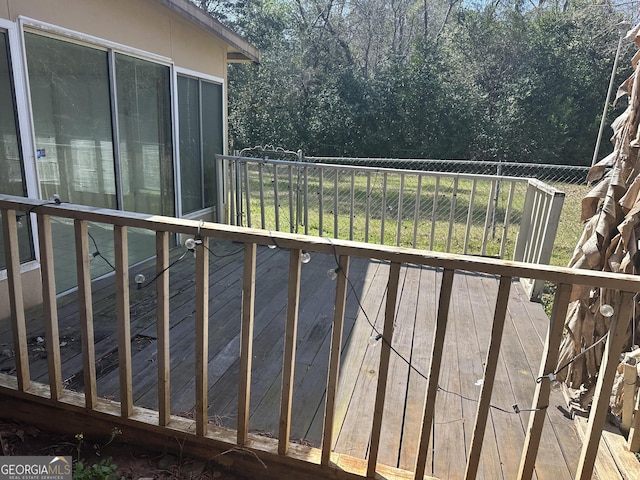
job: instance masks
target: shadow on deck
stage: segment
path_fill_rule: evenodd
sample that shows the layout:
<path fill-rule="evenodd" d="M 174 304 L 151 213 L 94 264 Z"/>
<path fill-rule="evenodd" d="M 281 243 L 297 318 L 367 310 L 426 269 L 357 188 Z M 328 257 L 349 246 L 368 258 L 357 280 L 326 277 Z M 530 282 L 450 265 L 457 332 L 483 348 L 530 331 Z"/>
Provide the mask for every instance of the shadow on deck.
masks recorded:
<path fill-rule="evenodd" d="M 499 280 L 492 276 L 456 272 L 427 471 L 440 478 L 460 478 L 464 474 L 491 329 Z M 394 349 L 416 368 L 392 352 L 378 462 L 410 470 L 414 467 L 426 391 L 426 380 L 432 343 L 441 273 L 428 267 L 402 265 L 393 339 Z M 513 404 L 525 410 L 531 406 L 549 320 L 539 304 L 529 302 L 519 284 L 513 281 L 493 396 L 487 427 L 478 478 L 516 478 L 529 412 L 515 414 Z M 335 451 L 364 459 L 368 454 L 380 350 L 370 323 L 382 329 L 389 264 L 353 257 L 348 276 L 350 282 L 343 335 L 343 347 L 333 441 Z M 333 256 L 315 254 L 310 263 L 302 265 L 291 432 L 292 441 L 319 446 L 321 439 L 336 283 L 327 277 L 327 271 L 336 266 Z M 237 415 L 242 285 L 242 245 L 223 242 L 211 243 L 208 364 L 209 422 L 235 428 Z M 258 246 L 254 330 L 250 430 L 270 437 L 278 434 L 289 256 L 287 251 Z M 191 417 L 194 406 L 195 263 L 189 252 L 170 269 L 171 413 Z M 138 290 L 132 280 L 138 272 L 153 280 L 156 265 L 152 262 L 131 269 L 131 327 L 134 405 L 157 409 L 156 304 L 154 282 Z M 113 277 L 93 282 L 93 312 L 98 396 L 119 400 L 116 311 Z M 565 479 L 576 471 L 581 445 L 574 424 L 557 409 L 564 401 L 557 390 L 552 394 L 536 465 L 537 478 Z M 83 390 L 81 346 L 76 295 L 70 294 L 58 299 L 63 376 L 67 390 Z M 27 318 L 31 379 L 48 383 L 42 312 L 31 311 Z M 0 320 L 0 371 L 11 373 L 15 368 L 10 323 Z M 174 261 L 185 251 L 177 249 L 171 254 Z"/>

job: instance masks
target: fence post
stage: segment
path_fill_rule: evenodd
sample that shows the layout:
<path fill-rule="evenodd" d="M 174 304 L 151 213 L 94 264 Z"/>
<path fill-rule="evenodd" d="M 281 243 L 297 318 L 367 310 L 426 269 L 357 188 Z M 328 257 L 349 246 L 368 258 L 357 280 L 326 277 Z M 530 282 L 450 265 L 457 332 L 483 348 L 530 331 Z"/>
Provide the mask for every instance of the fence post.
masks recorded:
<path fill-rule="evenodd" d="M 296 154 L 298 163 L 297 172 L 296 198 L 296 208 L 295 229 L 295 233 L 298 233 L 299 229 L 300 222 L 302 217 L 302 201 L 300 193 L 301 191 L 301 169 L 300 165 L 303 160 L 303 154 L 301 149 L 299 149 Z"/>

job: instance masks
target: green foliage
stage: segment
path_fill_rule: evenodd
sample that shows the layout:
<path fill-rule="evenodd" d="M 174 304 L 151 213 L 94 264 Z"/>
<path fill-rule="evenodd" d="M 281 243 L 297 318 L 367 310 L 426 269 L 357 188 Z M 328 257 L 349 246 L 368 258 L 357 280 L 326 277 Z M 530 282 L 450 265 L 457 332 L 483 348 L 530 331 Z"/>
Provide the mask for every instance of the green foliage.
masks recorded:
<path fill-rule="evenodd" d="M 111 458 L 105 458 L 98 462 L 93 464 L 79 460 L 74 464 L 73 471 L 73 480 L 115 480 L 119 478 L 117 474 L 117 465 L 113 462 Z"/>
<path fill-rule="evenodd" d="M 585 165 L 590 163 L 619 36 L 617 23 L 631 15 L 623 7 L 589 0 L 561 4 L 540 2 L 536 8 L 519 1 L 471 4 L 440 0 L 426 0 L 421 2 L 374 0 L 347 3 L 343 0 L 200 0 L 201 4 L 261 48 L 261 65 L 231 65 L 229 69 L 230 136 L 233 150 L 260 144 L 275 144 L 314 155 L 463 158 Z M 618 75 L 618 83 L 629 74 L 631 46 L 625 42 Z M 605 155 L 612 147 L 604 140 L 600 156 Z M 620 112 L 611 112 L 611 119 Z"/>

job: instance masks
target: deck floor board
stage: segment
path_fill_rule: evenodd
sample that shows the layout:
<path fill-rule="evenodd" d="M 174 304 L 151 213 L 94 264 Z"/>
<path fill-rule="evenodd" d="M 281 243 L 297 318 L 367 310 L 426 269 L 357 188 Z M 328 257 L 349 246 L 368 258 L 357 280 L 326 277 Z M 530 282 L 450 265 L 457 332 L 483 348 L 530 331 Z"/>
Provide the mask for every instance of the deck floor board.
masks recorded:
<path fill-rule="evenodd" d="M 427 462 L 427 472 L 441 478 L 459 478 L 463 475 L 475 417 L 499 282 L 495 277 L 456 272 L 449 316 L 432 436 Z M 392 345 L 417 369 L 413 370 L 392 351 L 381 435 L 379 462 L 410 470 L 415 464 L 427 384 L 422 374 L 428 372 L 442 271 L 430 268 L 402 265 Z M 368 455 L 380 354 L 380 341 L 371 345 L 372 328 L 369 321 L 381 330 L 384 317 L 389 265 L 383 262 L 353 258 L 350 267 L 332 447 L 338 452 L 364 458 Z M 314 254 L 310 263 L 302 266 L 299 318 L 294 380 L 291 440 L 320 446 L 336 283 L 327 278 L 326 271 L 336 266 L 334 256 Z M 257 259 L 254 337 L 249 430 L 274 437 L 278 431 L 289 254 L 284 250 L 259 247 Z M 210 421 L 234 428 L 237 416 L 241 311 L 242 257 L 240 244 L 212 243 L 209 308 L 208 404 Z M 540 305 L 529 302 L 516 280 L 512 285 L 491 404 L 509 410 L 514 403 L 525 409 L 530 407 L 549 320 Z M 194 387 L 195 294 L 194 263 L 189 255 L 170 269 L 170 323 L 171 413 L 190 416 L 195 404 Z M 157 406 L 156 318 L 155 287 L 137 289 L 132 277 L 131 322 L 134 404 L 152 408 Z M 478 478 L 514 478 L 518 465 L 529 413 L 518 415 L 491 409 L 486 428 Z M 119 399 L 117 339 L 113 277 L 95 281 L 92 287 L 99 395 Z M 536 469 L 537 478 L 558 480 L 570 477 L 575 471 L 581 444 L 572 421 L 556 408 L 564 403 L 558 391 L 552 393 Z M 76 294 L 58 298 L 63 373 L 70 389 L 82 390 L 82 367 Z M 44 336 L 42 315 L 37 309 L 27 312 L 31 378 L 47 382 L 47 363 L 37 336 Z M 9 320 L 0 320 L 0 349 L 13 348 Z M 152 280 L 156 264 L 150 262 L 132 268 L 130 277 L 140 272 Z M 0 371 L 11 372 L 15 361 L 5 355 L 0 360 Z M 171 259 L 176 260 L 185 250 L 173 249 Z"/>

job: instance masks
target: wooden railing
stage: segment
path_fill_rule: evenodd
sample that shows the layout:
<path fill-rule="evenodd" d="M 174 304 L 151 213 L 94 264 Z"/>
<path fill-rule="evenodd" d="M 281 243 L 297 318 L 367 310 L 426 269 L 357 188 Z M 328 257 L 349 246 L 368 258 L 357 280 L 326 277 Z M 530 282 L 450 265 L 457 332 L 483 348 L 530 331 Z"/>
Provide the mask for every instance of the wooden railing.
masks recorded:
<path fill-rule="evenodd" d="M 235 225 L 329 237 L 455 253 L 512 258 L 516 235 L 519 239 L 517 260 L 539 263 L 548 263 L 557 225 L 564 197 L 563 193 L 539 181 L 522 178 L 491 175 L 478 175 L 288 161 L 226 156 L 217 156 L 221 191 L 228 192 L 228 197 L 219 199 L 227 206 L 227 222 Z"/>
<path fill-rule="evenodd" d="M 376 246 L 360 243 L 147 215 L 0 195 L 0 210 L 5 247 L 16 364 L 16 376 L 0 374 L 0 402 L 16 398 L 16 413 L 37 416 L 38 411 L 75 413 L 64 417 L 66 422 L 84 418 L 86 425 L 121 425 L 140 432 L 147 443 L 153 438 L 180 439 L 181 447 L 207 455 L 232 452 L 257 456 L 273 478 L 287 474 L 302 478 L 373 478 L 377 475 L 423 479 L 431 428 L 433 422 L 444 340 L 447 329 L 454 276 L 461 271 L 496 275 L 500 282 L 470 450 L 467 456 L 466 478 L 476 477 L 493 387 L 512 277 L 543 279 L 558 285 L 534 396 L 517 478 L 529 479 L 533 473 L 551 388 L 547 376 L 553 373 L 573 285 L 586 285 L 615 290 L 615 309 L 592 404 L 589 424 L 575 479 L 590 479 L 608 407 L 609 396 L 633 305 L 633 296 L 640 291 L 640 279 L 635 276 L 561 268 L 387 246 Z M 384 406 L 400 267 L 406 263 L 437 268 L 443 271 L 429 366 L 420 440 L 414 472 L 408 473 L 378 464 Z M 350 260 L 353 256 L 390 263 L 371 439 L 368 459 L 360 460 L 332 452 L 333 420 L 340 367 L 342 330 Z M 337 278 L 322 440 L 320 449 L 293 444 L 289 438 L 298 315 L 301 259 L 304 251 L 335 255 L 342 273 Z M 228 240 L 244 244 L 244 272 L 242 284 L 241 343 L 238 414 L 236 432 L 210 425 L 207 416 L 208 280 L 209 251 L 206 247 L 210 239 Z M 271 439 L 249 434 L 248 428 L 255 290 L 256 245 L 274 245 L 289 250 L 288 293 L 278 439 Z M 156 278 L 158 341 L 158 412 L 135 406 L 132 395 L 127 249 L 127 229 L 134 227 L 156 231 Z M 170 234 L 186 234 L 200 239 L 196 242 L 195 367 L 196 400 L 195 418 L 191 420 L 170 415 L 169 376 L 168 252 Z M 120 388 L 120 403 L 97 397 L 87 230 L 88 221 L 114 225 Z M 84 394 L 63 390 L 61 371 L 50 221 L 53 216 L 74 220 L 75 252 L 79 282 L 78 296 L 82 343 Z M 44 315 L 49 372 L 49 386 L 36 383 L 30 377 L 18 249 L 16 213 L 26 212 L 37 220 L 43 288 Z"/>

